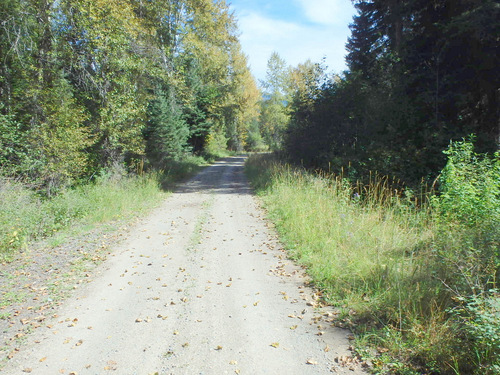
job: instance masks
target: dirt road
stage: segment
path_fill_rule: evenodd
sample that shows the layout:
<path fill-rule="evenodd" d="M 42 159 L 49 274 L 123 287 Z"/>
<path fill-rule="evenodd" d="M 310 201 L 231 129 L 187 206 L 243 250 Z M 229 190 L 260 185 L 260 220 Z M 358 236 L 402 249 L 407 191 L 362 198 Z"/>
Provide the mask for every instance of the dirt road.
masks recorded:
<path fill-rule="evenodd" d="M 223 160 L 206 169 L 171 196 L 156 210 L 132 230 L 95 274 L 92 281 L 79 289 L 43 327 L 30 335 L 28 341 L 1 372 L 7 374 L 140 374 L 295 374 L 362 373 L 358 367 L 342 366 L 349 355 L 348 332 L 331 326 L 328 308 L 317 308 L 314 292 L 305 285 L 306 278 L 300 269 L 292 264 L 281 249 L 272 230 L 267 225 L 243 174 L 243 158 L 235 157 Z"/>

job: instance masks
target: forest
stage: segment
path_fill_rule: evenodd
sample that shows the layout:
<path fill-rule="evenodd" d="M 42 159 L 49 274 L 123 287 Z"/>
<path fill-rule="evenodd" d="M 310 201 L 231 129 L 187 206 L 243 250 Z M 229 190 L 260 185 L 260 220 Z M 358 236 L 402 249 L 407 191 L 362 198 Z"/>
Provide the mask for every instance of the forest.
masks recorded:
<path fill-rule="evenodd" d="M 1 0 L 0 11 L 0 260 L 9 260 L 30 241 L 48 236 L 78 219 L 88 220 L 89 213 L 118 201 L 116 195 L 104 199 L 102 194 L 135 188 L 123 194 L 131 212 L 158 199 L 156 174 L 171 173 L 176 165 L 192 158 L 211 160 L 227 152 L 270 151 L 249 162 L 250 177 L 295 258 L 306 265 L 317 286 L 339 304 L 352 306 L 343 321 L 359 335 L 357 344 L 383 348 L 373 360 L 374 371 L 383 374 L 498 374 L 500 370 L 500 297 L 498 283 L 500 275 L 500 86 L 499 65 L 500 5 L 496 0 L 352 0 L 356 10 L 346 48 L 346 72 L 330 72 L 322 62 L 305 61 L 292 68 L 276 51 L 269 58 L 266 79 L 256 83 L 240 44 L 237 20 L 226 0 Z"/>
<path fill-rule="evenodd" d="M 393 176 L 409 184 L 433 180 L 444 166 L 446 158 L 443 152 L 451 141 L 473 136 L 478 153 L 496 152 L 500 135 L 498 96 L 498 5 L 494 0 L 478 1 L 469 0 L 433 2 L 423 0 L 404 0 L 354 1 L 357 12 L 350 27 L 351 35 L 346 46 L 348 70 L 339 74 L 329 73 L 322 63 L 308 61 L 291 68 L 276 52 L 269 58 L 267 77 L 258 87 L 239 44 L 237 21 L 224 0 L 160 1 L 116 0 L 99 2 L 83 0 L 52 1 L 6 0 L 1 4 L 0 65 L 0 168 L 2 175 L 23 179 L 49 195 L 111 168 L 159 168 L 188 154 L 205 155 L 226 149 L 237 151 L 270 149 L 283 151 L 289 160 L 307 167 L 333 171 L 345 170 L 354 179 L 360 179 L 370 171 Z"/>
<path fill-rule="evenodd" d="M 243 150 L 249 135 L 249 125 L 257 121 L 259 93 L 238 40 L 236 20 L 224 1 L 195 0 L 191 1 L 81 0 L 46 1 L 32 0 L 4 0 L 0 6 L 1 31 L 0 36 L 0 168 L 2 175 L 19 179 L 49 196 L 110 169 L 123 169 L 128 172 L 143 168 L 163 168 L 169 161 L 181 159 L 189 154 L 201 154 L 220 149 Z"/>
<path fill-rule="evenodd" d="M 350 27 L 351 35 L 346 46 L 348 70 L 340 75 L 327 74 L 322 64 L 308 62 L 291 69 L 275 54 L 269 61 L 267 85 L 269 98 L 262 112 L 263 124 L 281 124 L 281 131 L 275 135 L 275 145 L 282 148 L 290 160 L 310 168 L 338 171 L 348 167 L 352 178 L 361 178 L 370 171 L 393 176 L 407 183 L 418 184 L 421 180 L 432 181 L 444 166 L 447 159 L 443 153 L 451 141 L 457 141 L 474 134 L 477 152 L 497 152 L 500 140 L 498 56 L 499 8 L 496 1 L 443 1 L 437 2 L 414 0 L 400 1 L 354 1 L 357 12 Z"/>

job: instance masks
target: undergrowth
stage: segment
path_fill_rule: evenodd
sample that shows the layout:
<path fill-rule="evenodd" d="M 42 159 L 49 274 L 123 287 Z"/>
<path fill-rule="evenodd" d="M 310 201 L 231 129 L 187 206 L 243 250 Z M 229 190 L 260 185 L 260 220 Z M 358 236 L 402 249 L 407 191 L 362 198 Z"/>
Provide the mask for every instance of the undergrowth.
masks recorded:
<path fill-rule="evenodd" d="M 429 196 L 427 202 L 415 204 L 415 199 L 392 188 L 380 178 L 361 190 L 342 177 L 314 175 L 281 162 L 271 155 L 252 156 L 247 163 L 247 173 L 262 199 L 292 256 L 305 266 L 317 285 L 325 291 L 332 303 L 352 311 L 345 315 L 345 322 L 356 331 L 360 353 L 372 360 L 374 372 L 397 374 L 499 374 L 500 342 L 500 299 L 497 282 L 499 264 L 500 214 L 500 175 L 498 154 L 492 158 L 475 155 L 467 142 L 453 144 L 448 151 L 449 162 L 440 179 L 440 193 Z M 362 347 L 378 348 L 375 352 Z"/>
<path fill-rule="evenodd" d="M 157 205 L 165 195 L 165 189 L 169 187 L 174 183 L 193 174 L 206 162 L 200 157 L 191 157 L 168 165 L 163 171 L 131 176 L 122 175 L 117 172 L 104 174 L 91 183 L 84 184 L 61 191 L 57 195 L 50 197 L 29 188 L 23 184 L 4 178 L 0 178 L 0 260 L 8 261 L 15 257 L 16 252 L 23 249 L 32 241 L 48 237 L 68 227 L 96 225 L 114 220 L 127 218 L 145 211 Z"/>

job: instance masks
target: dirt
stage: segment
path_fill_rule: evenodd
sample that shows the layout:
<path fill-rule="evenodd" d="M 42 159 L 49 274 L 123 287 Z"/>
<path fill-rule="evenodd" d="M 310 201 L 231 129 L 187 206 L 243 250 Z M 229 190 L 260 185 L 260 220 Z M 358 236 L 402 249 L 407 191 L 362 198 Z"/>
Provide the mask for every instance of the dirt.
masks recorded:
<path fill-rule="evenodd" d="M 100 262 L 93 257 L 108 257 L 96 269 L 82 264 L 77 272 L 66 265 L 55 265 L 69 270 L 61 282 L 70 285 L 70 297 L 55 303 L 43 300 L 49 295 L 44 287 L 30 279 L 32 298 L 11 309 L 9 318 L 1 321 L 7 359 L 1 372 L 8 374 L 167 374 L 363 374 L 362 364 L 350 352 L 350 332 L 335 326 L 336 311 L 322 302 L 321 294 L 309 286 L 309 280 L 303 269 L 294 265 L 280 245 L 271 224 L 267 221 L 243 173 L 244 157 L 235 157 L 222 160 L 207 168 L 185 184 L 162 203 L 160 207 L 132 227 L 92 241 L 94 251 L 87 255 L 87 262 Z M 16 269 L 29 275 L 38 272 L 26 270 L 37 262 L 30 261 L 28 266 Z M 3 286 L 9 285 L 5 264 L 2 269 Z M 72 246 L 76 253 L 86 252 L 85 246 Z M 45 266 L 45 274 L 53 269 Z"/>

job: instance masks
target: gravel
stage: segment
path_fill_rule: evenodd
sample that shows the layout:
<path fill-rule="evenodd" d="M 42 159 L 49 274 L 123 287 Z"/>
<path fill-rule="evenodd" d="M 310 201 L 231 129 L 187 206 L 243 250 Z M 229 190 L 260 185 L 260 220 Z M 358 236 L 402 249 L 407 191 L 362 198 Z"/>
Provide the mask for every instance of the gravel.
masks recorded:
<path fill-rule="evenodd" d="M 362 366 L 350 351 L 350 333 L 334 325 L 336 311 L 322 303 L 321 294 L 310 287 L 308 278 L 302 269 L 289 260 L 244 176 L 242 156 L 224 159 L 205 169 L 170 196 L 153 212 L 130 227 L 106 235 L 97 233 L 92 246 L 73 245 L 76 260 L 83 251 L 88 263 L 82 262 L 76 271 L 64 257 L 58 273 L 74 273 L 60 278 L 69 298 L 44 303 L 44 289 L 39 290 L 30 278 L 32 297 L 41 302 L 33 309 L 24 303 L 16 307 L 19 313 L 1 321 L 8 359 L 1 373 L 7 374 L 159 374 L 324 374 L 335 373 L 362 374 Z M 3 265 L 2 287 L 13 286 L 8 280 L 8 265 Z"/>

